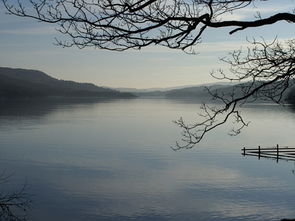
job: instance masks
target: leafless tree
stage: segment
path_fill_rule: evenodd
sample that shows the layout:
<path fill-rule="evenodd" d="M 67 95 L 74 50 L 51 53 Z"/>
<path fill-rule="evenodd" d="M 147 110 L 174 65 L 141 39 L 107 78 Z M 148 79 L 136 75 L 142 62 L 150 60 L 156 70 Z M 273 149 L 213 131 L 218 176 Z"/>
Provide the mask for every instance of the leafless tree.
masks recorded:
<path fill-rule="evenodd" d="M 230 131 L 230 135 L 236 135 L 240 133 L 241 129 L 249 124 L 243 118 L 238 108 L 246 103 L 258 101 L 272 101 L 281 105 L 285 100 L 283 98 L 287 90 L 290 90 L 290 86 L 294 84 L 295 70 L 295 39 L 280 43 L 276 41 L 269 43 L 253 40 L 251 46 L 246 51 L 240 50 L 232 52 L 229 59 L 224 58 L 223 61 L 230 65 L 229 72 L 231 73 L 226 73 L 222 70 L 212 72 L 212 76 L 218 79 L 238 82 L 240 83 L 235 85 L 229 90 L 212 90 L 208 87 L 208 91 L 219 104 L 212 107 L 203 103 L 202 107 L 203 113 L 199 115 L 204 118 L 202 122 L 186 124 L 182 118 L 175 121 L 183 130 L 183 134 L 182 143 L 177 143 L 176 149 L 183 148 L 190 148 L 201 141 L 206 133 L 225 123 L 229 118 L 233 118 L 237 126 Z"/>
<path fill-rule="evenodd" d="M 221 29 L 230 28 L 229 35 L 247 29 L 269 25 L 282 21 L 295 24 L 295 15 L 293 7 L 283 12 L 276 12 L 263 18 L 259 12 L 245 20 L 226 19 L 231 15 L 247 9 L 258 4 L 265 6 L 272 0 L 21 0 L 1 0 L 8 13 L 19 16 L 35 19 L 39 21 L 58 25 L 58 31 L 64 34 L 64 38 L 57 40 L 57 44 L 66 47 L 76 46 L 80 48 L 89 47 L 119 51 L 131 49 L 138 49 L 152 45 L 161 45 L 173 49 L 179 49 L 190 53 L 194 53 L 195 46 L 200 43 L 205 31 L 209 29 Z M 223 106 L 210 107 L 203 104 L 203 113 L 204 121 L 193 124 L 187 124 L 181 119 L 175 122 L 184 129 L 182 143 L 177 143 L 177 148 L 190 148 L 201 140 L 207 132 L 226 122 L 230 117 L 234 117 L 239 125 L 231 134 L 237 134 L 248 123 L 243 120 L 237 107 L 248 101 L 259 97 L 270 99 L 276 102 L 280 102 L 283 94 L 287 89 L 294 75 L 294 39 L 284 43 L 275 42 L 269 43 L 253 40 L 253 44 L 244 55 L 241 50 L 233 52 L 229 60 L 224 59 L 230 66 L 231 75 L 221 71 L 212 73 L 215 78 L 248 83 L 234 87 L 232 92 L 222 92 L 210 91 L 214 98 L 222 102 Z"/>
<path fill-rule="evenodd" d="M 275 23 L 279 21 L 295 22 L 295 14 L 291 12 L 277 13 L 265 18 L 257 16 L 252 20 L 247 21 L 231 20 L 226 20 L 226 16 L 243 9 L 258 2 L 265 4 L 271 0 L 20 0 L 1 0 L 9 13 L 19 16 L 32 18 L 43 22 L 59 24 L 59 31 L 69 37 L 66 42 L 59 40 L 58 43 L 63 46 L 94 47 L 111 50 L 126 50 L 132 48 L 138 49 L 150 45 L 161 45 L 176 49 L 188 50 L 201 41 L 201 37 L 205 30 L 210 29 L 232 27 L 230 34 L 249 28 L 258 27 Z"/>
<path fill-rule="evenodd" d="M 26 220 L 25 213 L 29 208 L 31 203 L 30 202 L 28 194 L 26 193 L 27 185 L 23 185 L 21 189 L 15 192 L 5 193 L 7 192 L 0 192 L 0 221 L 24 221 Z M 7 176 L 5 172 L 3 172 L 0 176 L 0 185 L 5 183 L 9 181 L 10 176 Z"/>

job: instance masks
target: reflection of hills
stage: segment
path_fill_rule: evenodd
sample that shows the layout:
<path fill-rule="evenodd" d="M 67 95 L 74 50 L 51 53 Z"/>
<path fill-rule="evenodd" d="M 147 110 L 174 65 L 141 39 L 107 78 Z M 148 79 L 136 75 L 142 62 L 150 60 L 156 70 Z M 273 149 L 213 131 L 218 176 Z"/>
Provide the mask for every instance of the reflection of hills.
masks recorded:
<path fill-rule="evenodd" d="M 6 68 L 0 67 L 0 98 L 17 98 L 40 97 L 50 97 L 54 96 L 63 97 L 83 97 L 118 98 L 126 98 L 135 97 L 131 93 L 121 92 L 111 89 L 97 86 L 93 84 L 87 83 L 79 83 L 72 81 L 68 81 L 60 80 L 53 78 L 46 74 L 42 72 L 34 70 L 18 69 Z"/>
<path fill-rule="evenodd" d="M 82 106 L 88 106 L 94 105 L 100 102 L 103 102 L 115 100 L 116 99 L 108 99 L 86 98 L 46 98 L 38 99 L 18 99 L 4 100 L 0 100 L 0 120 L 9 118 L 13 119 L 20 118 L 24 119 L 37 118 L 41 118 L 51 113 L 61 109 L 74 110 L 72 109 L 78 108 Z"/>

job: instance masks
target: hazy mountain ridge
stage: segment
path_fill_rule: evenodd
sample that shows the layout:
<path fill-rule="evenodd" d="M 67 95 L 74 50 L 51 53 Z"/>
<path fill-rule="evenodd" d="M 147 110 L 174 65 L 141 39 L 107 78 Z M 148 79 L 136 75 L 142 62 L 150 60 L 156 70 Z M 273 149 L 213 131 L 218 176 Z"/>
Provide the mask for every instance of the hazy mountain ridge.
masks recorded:
<path fill-rule="evenodd" d="M 287 102 L 291 104 L 295 105 L 295 85 L 292 85 L 294 86 L 290 88 L 289 92 L 286 97 Z"/>
<path fill-rule="evenodd" d="M 136 97 L 133 94 L 125 92 L 125 93 L 104 87 L 100 87 L 90 83 L 81 83 L 70 81 L 59 80 L 48 75 L 43 72 L 35 70 L 21 69 L 17 69 L 2 67 L 0 67 L 0 97 L 5 98 L 12 98 L 35 97 L 50 97 L 54 96 L 61 97 L 86 97 L 109 98 L 127 98 Z"/>
<path fill-rule="evenodd" d="M 190 88 L 197 87 L 209 87 L 217 84 L 222 86 L 223 85 L 225 86 L 234 85 L 238 83 L 226 82 L 216 82 L 212 83 L 209 83 L 193 85 L 186 85 L 170 87 L 149 88 L 141 88 L 143 89 L 135 88 L 123 88 L 125 87 L 111 88 L 122 92 L 141 93 L 148 93 L 153 92 L 151 93 L 160 92 L 166 92 L 174 90 Z"/>
<path fill-rule="evenodd" d="M 17 69 L 2 67 L 0 67 L 0 98 L 14 98 L 47 97 L 81 97 L 104 98 L 129 98 L 139 96 L 137 97 L 179 99 L 186 99 L 195 100 L 199 102 L 212 102 L 212 96 L 208 91 L 208 87 L 213 92 L 217 91 L 226 95 L 230 95 L 235 87 L 235 97 L 242 96 L 242 91 L 240 86 L 246 86 L 247 83 L 237 84 L 223 82 L 219 83 L 203 84 L 195 86 L 184 86 L 164 88 L 149 89 L 123 88 L 124 92 L 105 87 L 100 87 L 90 83 L 80 83 L 72 81 L 60 80 L 52 77 L 40 71 L 24 69 Z M 282 99 L 285 100 L 289 103 L 295 103 L 295 86 L 290 86 Z M 264 102 L 266 101 L 258 98 L 257 102 Z"/>
<path fill-rule="evenodd" d="M 213 93 L 217 92 L 218 94 L 223 96 L 224 98 L 228 98 L 230 101 L 232 94 L 236 98 L 242 97 L 246 94 L 244 93 L 245 88 L 250 87 L 249 83 L 239 83 L 241 84 L 230 85 L 218 84 L 212 85 L 208 87 L 204 86 L 198 87 L 193 87 L 187 88 L 168 91 L 165 96 L 168 98 L 176 99 L 175 98 L 181 99 L 184 98 L 190 98 L 202 101 L 202 102 L 215 101 L 219 101 L 213 98 L 213 96 L 209 93 L 208 89 L 210 89 L 210 92 Z M 294 103 L 295 99 L 295 91 L 294 82 L 290 82 L 290 87 L 283 94 L 281 101 L 288 103 Z M 259 95 L 256 98 L 256 95 L 252 95 L 246 102 L 273 102 L 272 100 L 266 97 Z M 257 86 L 264 83 L 259 81 L 255 83 Z"/>
<path fill-rule="evenodd" d="M 218 100 L 214 100 L 212 95 L 208 92 L 208 87 L 212 93 L 216 92 L 223 95 L 225 97 L 230 98 L 234 90 L 234 97 L 241 97 L 244 95 L 243 88 L 247 87 L 249 83 L 235 83 L 217 82 L 219 83 L 205 84 L 194 86 L 185 87 L 185 86 L 174 89 L 168 89 L 156 90 L 154 91 L 150 89 L 134 89 L 132 90 L 134 94 L 140 97 L 155 97 L 173 99 L 186 99 L 195 100 L 199 102 L 214 102 Z M 295 103 L 295 87 L 291 86 L 286 91 L 283 96 L 282 101 L 289 103 Z M 248 101 L 263 102 L 271 102 L 271 100 L 265 97 L 261 97 L 255 98 L 257 97 L 251 96 Z M 258 85 L 264 82 L 256 82 L 257 86 Z M 294 82 L 290 82 L 293 86 Z"/>
<path fill-rule="evenodd" d="M 230 88 L 231 90 L 233 86 L 237 84 L 229 83 L 222 82 L 220 83 L 202 84 L 195 86 L 188 86 L 172 87 L 175 89 L 163 88 L 161 90 L 143 89 L 131 89 L 132 93 L 139 97 L 156 97 L 160 98 L 177 99 L 193 99 L 199 101 L 206 102 L 204 101 L 212 100 L 212 97 L 208 91 L 208 87 L 212 90 L 221 90 L 225 91 Z"/>

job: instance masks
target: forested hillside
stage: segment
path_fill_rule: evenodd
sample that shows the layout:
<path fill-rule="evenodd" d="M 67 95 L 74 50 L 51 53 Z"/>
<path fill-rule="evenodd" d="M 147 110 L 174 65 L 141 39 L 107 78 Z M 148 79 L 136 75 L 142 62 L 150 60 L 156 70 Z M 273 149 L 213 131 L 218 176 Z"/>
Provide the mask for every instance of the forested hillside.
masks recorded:
<path fill-rule="evenodd" d="M 17 98 L 40 97 L 51 97 L 55 96 L 62 97 L 104 97 L 109 98 L 117 97 L 124 98 L 135 97 L 133 94 L 120 92 L 112 89 L 97 86 L 93 84 L 87 83 L 78 83 L 73 81 L 69 81 L 59 80 L 48 75 L 40 71 L 23 69 L 18 69 L 6 68 L 0 67 L 0 97 L 9 98 Z"/>

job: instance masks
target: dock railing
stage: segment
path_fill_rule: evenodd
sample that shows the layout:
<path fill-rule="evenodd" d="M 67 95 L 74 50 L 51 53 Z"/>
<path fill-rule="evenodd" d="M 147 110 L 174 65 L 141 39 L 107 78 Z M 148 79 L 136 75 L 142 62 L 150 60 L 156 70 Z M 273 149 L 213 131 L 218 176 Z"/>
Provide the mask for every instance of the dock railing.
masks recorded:
<path fill-rule="evenodd" d="M 261 148 L 261 146 L 258 146 L 258 148 L 245 148 L 245 147 L 241 149 L 242 151 L 242 155 L 246 156 L 254 156 L 258 157 L 259 160 L 261 157 L 266 158 L 276 159 L 277 161 L 280 160 L 295 161 L 295 148 L 289 147 L 280 147 L 278 144 L 274 147 Z"/>

